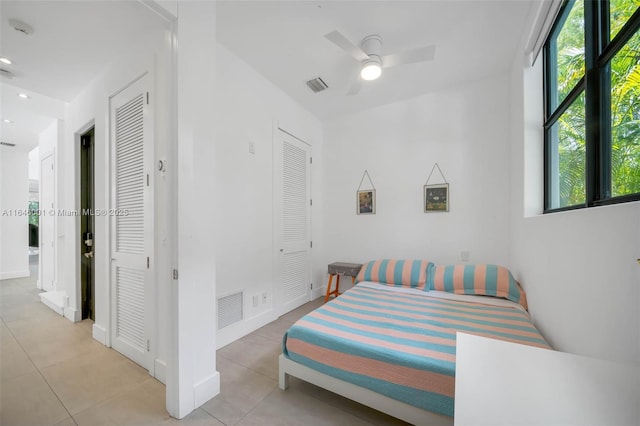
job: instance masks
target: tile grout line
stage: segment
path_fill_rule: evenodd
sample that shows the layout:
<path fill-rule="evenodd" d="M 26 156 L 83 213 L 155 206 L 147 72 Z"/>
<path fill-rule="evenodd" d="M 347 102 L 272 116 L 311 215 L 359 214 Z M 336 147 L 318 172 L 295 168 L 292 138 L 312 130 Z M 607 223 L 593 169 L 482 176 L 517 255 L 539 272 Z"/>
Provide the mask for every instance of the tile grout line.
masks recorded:
<path fill-rule="evenodd" d="M 226 426 L 231 426 L 219 419 L 212 414 L 210 413 L 201 406 L 189 414 L 192 414 L 198 411 L 199 410 L 201 411 L 209 417 L 213 419 Z M 172 419 L 174 418 L 172 417 L 171 417 Z"/>
<path fill-rule="evenodd" d="M 7 329 L 17 344 L 25 354 L 29 361 L 33 366 L 42 379 L 46 384 L 65 411 L 68 415 L 68 418 L 71 418 L 75 425 L 78 425 L 66 406 L 62 401 L 50 384 L 45 377 L 40 369 L 33 361 L 29 354 L 22 345 L 11 329 L 8 327 L 4 318 L 0 318 Z"/>
<path fill-rule="evenodd" d="M 279 387 L 276 385 L 275 389 L 274 389 L 265 395 L 260 401 L 256 403 L 254 407 L 253 407 L 234 424 L 236 424 L 240 423 L 243 420 L 248 416 L 255 410 L 270 396 L 275 392 L 279 390 Z"/>
<path fill-rule="evenodd" d="M 257 370 L 256 370 L 250 366 L 244 365 L 239 363 L 234 360 L 224 356 L 225 355 L 216 354 L 217 357 L 221 357 L 228 361 L 233 363 L 237 365 L 238 366 L 245 368 L 250 371 L 270 380 L 275 380 L 277 384 L 279 378 L 275 377 L 277 378 L 270 377 L 263 373 Z"/>
<path fill-rule="evenodd" d="M 150 376 L 138 384 L 133 384 L 126 388 L 120 392 L 105 398 L 88 407 L 85 408 L 73 415 L 71 417 L 77 426 L 77 423 L 74 416 L 78 416 L 101 405 L 105 404 L 121 396 L 121 394 L 125 394 L 134 390 L 139 387 L 141 387 L 147 382 L 153 380 L 158 380 L 151 376 Z"/>

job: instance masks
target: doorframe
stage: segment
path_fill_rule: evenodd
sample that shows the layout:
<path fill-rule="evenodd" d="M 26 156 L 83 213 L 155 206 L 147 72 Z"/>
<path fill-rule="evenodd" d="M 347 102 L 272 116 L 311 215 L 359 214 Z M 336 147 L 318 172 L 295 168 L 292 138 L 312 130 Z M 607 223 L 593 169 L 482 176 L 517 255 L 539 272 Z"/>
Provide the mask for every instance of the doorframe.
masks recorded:
<path fill-rule="evenodd" d="M 57 209 L 57 204 L 56 200 L 57 192 L 57 175 L 56 166 L 57 164 L 55 155 L 56 151 L 55 146 L 52 150 L 45 152 L 40 155 L 40 163 L 39 165 L 41 178 L 39 188 L 39 208 L 41 212 L 46 212 L 43 214 L 48 214 L 49 208 L 42 205 L 42 190 L 43 162 L 51 156 L 54 169 L 53 178 L 53 194 L 51 194 L 54 206 L 53 207 L 55 212 Z M 52 218 L 52 224 L 53 246 L 51 250 L 53 259 L 52 272 L 53 288 L 55 291 L 57 287 L 56 276 L 57 264 L 56 260 L 57 256 L 57 222 L 55 214 Z M 41 290 L 43 289 L 43 278 L 42 273 L 43 269 L 43 258 L 40 254 L 38 265 L 38 273 L 37 288 Z M 38 233 L 38 238 L 39 250 L 41 253 L 43 247 L 42 240 L 43 233 L 39 228 Z M 41 220 L 38 224 L 40 229 Z"/>
<path fill-rule="evenodd" d="M 309 146 L 309 157 L 313 158 L 313 144 L 302 139 L 294 134 L 283 128 L 277 120 L 273 120 L 272 125 L 272 165 L 274 166 L 272 170 L 272 279 L 273 309 L 277 318 L 285 314 L 281 311 L 283 306 L 282 293 L 279 287 L 279 281 L 282 277 L 282 272 L 279 268 L 280 264 L 280 252 L 277 246 L 278 240 L 279 242 L 277 233 L 280 228 L 278 213 L 281 211 L 277 206 L 275 202 L 275 195 L 276 187 L 279 183 L 279 177 L 275 165 L 281 163 L 277 156 L 280 154 L 276 148 L 280 132 L 284 133 L 297 140 Z M 309 241 L 313 242 L 313 210 L 310 205 L 309 212 L 308 230 L 309 236 Z M 309 268 L 308 272 L 310 283 L 313 281 L 313 248 L 309 247 Z M 312 161 L 308 168 L 309 178 L 309 198 L 313 200 L 313 176 L 311 168 Z M 313 300 L 313 293 L 314 289 L 309 289 L 309 301 Z"/>
<path fill-rule="evenodd" d="M 72 259 L 70 263 L 73 268 L 73 275 L 75 284 L 75 306 L 65 306 L 65 316 L 70 319 L 67 310 L 73 317 L 72 321 L 77 322 L 82 320 L 81 301 L 82 293 L 81 270 L 79 258 L 80 254 L 80 246 L 78 243 L 78 238 L 81 234 L 81 220 L 80 216 L 82 207 L 81 202 L 81 137 L 92 128 L 95 128 L 95 117 L 88 122 L 73 133 L 74 139 L 73 147 L 74 181 L 74 206 L 76 214 L 74 218 L 74 232 L 72 233 L 73 243 Z M 97 192 L 94 178 L 94 207 Z M 95 151 L 96 133 L 94 129 L 94 160 L 95 158 Z M 94 272 L 96 266 L 97 258 L 94 256 Z M 95 336 L 95 331 L 92 329 L 92 335 Z M 96 229 L 94 229 L 94 242 L 95 238 Z M 97 227 L 94 221 L 94 228 Z M 106 342 L 105 345 L 110 346 Z"/>
<path fill-rule="evenodd" d="M 93 131 L 90 164 L 91 170 L 91 183 L 94 188 L 90 188 L 92 197 L 90 210 L 95 210 L 96 189 L 95 174 L 95 155 L 96 137 L 95 126 L 94 126 L 79 134 L 79 161 L 78 165 L 79 181 L 79 189 L 78 198 L 80 206 L 78 219 L 79 221 L 79 231 L 78 236 L 80 240 L 75 242 L 80 246 L 79 250 L 80 252 L 78 268 L 79 269 L 80 299 L 79 305 L 81 320 L 84 315 L 85 305 L 82 295 L 83 282 L 83 267 L 82 250 L 84 238 L 82 230 L 82 218 L 84 215 L 84 207 L 82 202 L 83 194 L 82 188 L 83 186 L 83 158 L 85 154 L 83 152 L 85 148 L 82 142 L 82 137 Z M 95 218 L 93 214 L 92 225 L 92 239 L 94 243 L 91 250 L 94 254 L 91 271 L 90 289 L 88 289 L 91 298 L 90 305 L 90 311 L 89 320 L 92 315 L 95 323 L 95 279 L 96 275 L 95 242 L 95 231 L 96 227 Z"/>

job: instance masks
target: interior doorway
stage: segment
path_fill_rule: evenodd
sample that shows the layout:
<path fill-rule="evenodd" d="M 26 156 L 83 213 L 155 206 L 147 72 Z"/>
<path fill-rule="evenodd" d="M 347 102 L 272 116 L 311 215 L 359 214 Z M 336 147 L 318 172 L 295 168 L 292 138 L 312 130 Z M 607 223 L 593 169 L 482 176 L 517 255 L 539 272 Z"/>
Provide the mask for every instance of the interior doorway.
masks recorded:
<path fill-rule="evenodd" d="M 94 132 L 93 127 L 80 136 L 80 205 L 81 209 L 80 220 L 80 247 L 81 307 L 82 319 L 90 319 L 95 321 L 95 272 L 94 249 L 95 245 L 94 224 Z"/>

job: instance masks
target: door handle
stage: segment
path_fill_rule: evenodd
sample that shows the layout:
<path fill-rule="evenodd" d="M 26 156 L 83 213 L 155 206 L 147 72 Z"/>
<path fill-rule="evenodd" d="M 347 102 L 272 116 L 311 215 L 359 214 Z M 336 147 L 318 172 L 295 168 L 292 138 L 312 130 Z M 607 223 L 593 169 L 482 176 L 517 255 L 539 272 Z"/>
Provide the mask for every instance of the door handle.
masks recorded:
<path fill-rule="evenodd" d="M 91 252 L 84 253 L 84 256 L 87 258 L 93 258 L 93 251 L 89 251 Z"/>

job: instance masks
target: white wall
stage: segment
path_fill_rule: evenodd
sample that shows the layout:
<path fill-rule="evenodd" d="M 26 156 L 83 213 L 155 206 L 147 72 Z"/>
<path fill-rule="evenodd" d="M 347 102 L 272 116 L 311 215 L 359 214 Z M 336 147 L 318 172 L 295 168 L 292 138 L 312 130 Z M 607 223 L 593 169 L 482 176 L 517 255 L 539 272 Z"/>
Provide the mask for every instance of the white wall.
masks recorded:
<path fill-rule="evenodd" d="M 216 74 L 217 84 L 216 109 L 212 116 L 216 130 L 215 153 L 212 166 L 215 174 L 213 182 L 215 198 L 209 200 L 206 193 L 202 194 L 198 206 L 202 208 L 203 220 L 210 215 L 215 218 L 215 234 L 217 295 L 222 296 L 242 289 L 245 293 L 245 318 L 243 322 L 226 327 L 218 333 L 218 347 L 222 346 L 254 330 L 275 318 L 273 299 L 274 282 L 273 277 L 273 140 L 274 124 L 312 145 L 312 194 L 313 198 L 312 231 L 314 246 L 312 253 L 314 259 L 313 276 L 314 287 L 320 291 L 326 278 L 326 265 L 321 263 L 322 239 L 322 217 L 318 206 L 322 206 L 322 127 L 317 119 L 223 46 L 218 45 Z M 268 302 L 253 308 L 252 296 L 268 292 Z M 249 143 L 255 144 L 255 154 L 249 152 Z"/>
<path fill-rule="evenodd" d="M 327 241 L 325 262 L 343 261 L 360 263 L 377 258 L 413 258 L 428 259 L 437 263 L 460 263 L 462 250 L 470 251 L 470 261 L 508 264 L 508 230 L 507 225 L 509 200 L 508 131 L 503 118 L 508 115 L 508 91 L 504 75 L 499 76 L 380 107 L 330 122 L 325 126 L 325 160 L 324 210 Z M 450 186 L 450 211 L 446 213 L 424 213 L 423 187 L 435 163 L 439 165 Z M 356 215 L 356 190 L 366 169 L 376 188 L 377 205 L 375 215 Z M 429 182 L 442 184 L 443 180 L 436 168 Z M 362 189 L 369 188 L 366 177 Z"/>
<path fill-rule="evenodd" d="M 28 152 L 28 178 L 31 180 L 35 180 L 40 181 L 40 149 L 41 148 L 37 147 Z"/>
<path fill-rule="evenodd" d="M 39 147 L 34 147 L 28 154 L 28 168 L 29 190 L 29 201 L 39 201 L 40 181 L 40 151 Z"/>
<path fill-rule="evenodd" d="M 555 349 L 608 360 L 640 363 L 640 266 L 635 262 L 640 256 L 640 202 L 631 203 L 542 215 L 543 168 L 542 95 L 541 59 L 534 68 L 524 67 L 519 57 L 515 62 L 511 78 L 511 106 L 509 118 L 511 125 L 511 174 L 513 178 L 511 214 L 511 266 L 527 293 L 530 310 L 537 326 Z"/>
<path fill-rule="evenodd" d="M 28 166 L 28 151 L 15 147 L 9 147 L 1 146 L 0 151 L 0 266 L 0 279 L 26 277 L 30 275 L 28 253 L 28 215 L 27 215 L 29 195 Z"/>
<path fill-rule="evenodd" d="M 59 141 L 64 134 L 64 120 L 54 120 L 39 136 L 38 143 L 39 141 L 38 149 L 40 158 L 43 158 L 52 153 L 54 153 Z M 38 170 L 38 175 L 40 173 Z"/>

